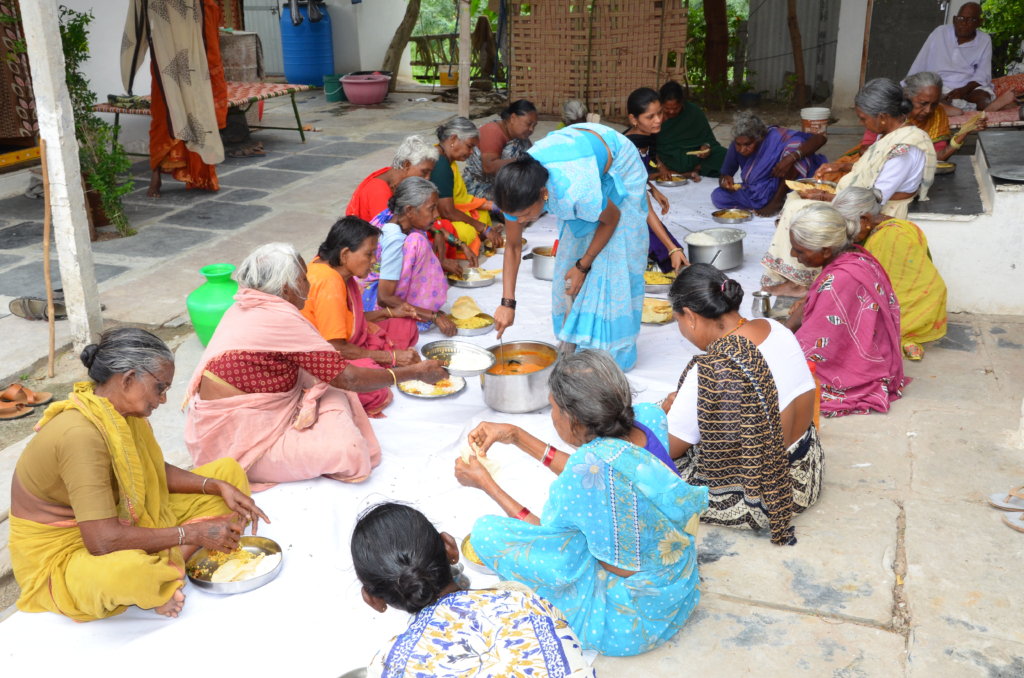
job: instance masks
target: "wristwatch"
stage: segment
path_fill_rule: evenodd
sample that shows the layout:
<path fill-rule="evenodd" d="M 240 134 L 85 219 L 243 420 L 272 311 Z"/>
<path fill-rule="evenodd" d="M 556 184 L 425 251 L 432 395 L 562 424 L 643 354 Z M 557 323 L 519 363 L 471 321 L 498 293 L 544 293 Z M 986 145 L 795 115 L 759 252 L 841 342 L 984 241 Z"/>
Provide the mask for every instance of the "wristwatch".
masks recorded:
<path fill-rule="evenodd" d="M 510 298 L 506 298 L 502 297 L 500 301 L 500 305 L 507 307 L 515 311 L 517 303 L 515 299 Z"/>

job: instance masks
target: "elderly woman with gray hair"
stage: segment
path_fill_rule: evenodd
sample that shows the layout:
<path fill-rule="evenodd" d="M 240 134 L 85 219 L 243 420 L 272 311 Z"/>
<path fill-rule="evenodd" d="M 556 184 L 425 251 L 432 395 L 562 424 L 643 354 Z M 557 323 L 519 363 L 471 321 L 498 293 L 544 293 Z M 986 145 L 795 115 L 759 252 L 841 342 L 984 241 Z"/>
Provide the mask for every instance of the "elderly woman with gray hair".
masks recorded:
<path fill-rule="evenodd" d="M 274 483 L 324 477 L 349 482 L 363 481 L 380 461 L 380 447 L 355 392 L 375 391 L 413 378 L 434 384 L 448 374 L 435 360 L 378 370 L 352 365 L 300 314 L 310 290 L 305 263 L 290 244 L 272 243 L 259 247 L 243 261 L 238 271 L 239 290 L 233 306 L 224 314 L 188 385 L 185 441 L 196 464 L 227 456 L 236 459 L 260 490 Z"/>
<path fill-rule="evenodd" d="M 892 402 L 902 397 L 902 389 L 910 381 L 904 377 L 901 353 L 900 304 L 884 268 L 870 252 L 852 242 L 860 230 L 860 222 L 850 222 L 832 206 L 813 202 L 800 210 L 792 221 L 790 235 L 792 255 L 803 265 L 821 271 L 803 300 L 797 302 L 787 324 L 794 331 L 807 359 L 813 362 L 821 388 L 821 413 L 828 417 L 877 411 L 888 412 Z"/>
<path fill-rule="evenodd" d="M 566 453 L 511 424 L 483 422 L 468 434 L 468 444 L 476 454 L 456 461 L 455 475 L 461 484 L 485 491 L 507 516 L 485 516 L 475 522 L 470 543 L 477 556 L 503 579 L 521 582 L 562 610 L 584 647 L 615 656 L 638 655 L 662 644 L 682 628 L 699 599 L 695 541 L 699 514 L 707 507 L 707 488 L 690 487 L 679 478 L 669 454 L 666 415 L 656 403 L 633 404 L 630 383 L 605 351 L 585 350 L 559 358 L 550 376 L 551 419 L 558 437 L 577 450 Z M 476 456 L 487 456 L 495 443 L 514 445 L 555 473 L 542 514 L 535 515 L 501 488 Z"/>
<path fill-rule="evenodd" d="M 255 535 L 258 521 L 268 519 L 250 498 L 245 473 L 233 459 L 220 459 L 189 472 L 167 463 L 147 418 L 164 403 L 174 377 L 174 356 L 163 341 L 144 330 L 126 327 L 107 330 L 80 354 L 90 379 L 75 384 L 67 400 L 50 405 L 17 463 L 11 485 L 10 551 L 14 574 L 21 590 L 17 608 L 27 612 L 51 611 L 82 622 L 114 616 L 134 605 L 173 618 L 183 609 L 184 562 L 200 547 L 228 553 L 236 549 L 247 522 Z"/>
<path fill-rule="evenodd" d="M 479 130 L 472 121 L 464 117 L 456 117 L 436 128 L 440 158 L 429 178 L 438 190 L 438 206 L 439 226 L 470 248 L 474 255 L 479 255 L 482 243 L 496 247 L 502 244 L 501 237 L 492 226 L 489 211 L 493 205 L 488 199 L 470 195 L 456 163 L 469 159 L 479 142 Z M 463 258 L 467 257 L 458 249 L 449 245 L 447 256 L 451 258 Z"/>
<path fill-rule="evenodd" d="M 399 146 L 394 155 L 391 167 L 383 168 L 372 173 L 361 182 L 354 191 L 345 211 L 345 216 L 356 216 L 366 221 L 370 221 L 385 209 L 394 189 L 405 179 L 409 177 L 428 178 L 434 170 L 438 157 L 437 148 L 430 145 L 419 136 L 414 135 L 406 138 Z"/>
<path fill-rule="evenodd" d="M 787 190 L 783 180 L 811 176 L 827 158 L 815 152 L 827 142 L 825 135 L 800 132 L 775 126 L 766 126 L 759 117 L 747 111 L 736 114 L 732 132 L 733 140 L 728 149 L 720 171 L 719 187 L 712 192 L 712 203 L 719 208 L 737 208 L 755 210 L 760 217 L 774 215 L 780 210 Z M 733 179 L 739 171 L 739 182 Z"/>
<path fill-rule="evenodd" d="M 875 193 L 869 189 L 850 187 L 838 194 L 831 205 L 848 220 L 849 230 L 858 230 L 853 240 L 863 243 L 863 248 L 876 257 L 888 275 L 900 305 L 901 338 L 904 355 L 911 360 L 920 360 L 924 353 L 922 343 L 938 340 L 946 335 L 947 323 L 946 303 L 947 287 L 932 261 L 926 236 L 917 225 L 907 220 L 894 218 L 883 215 Z"/>
<path fill-rule="evenodd" d="M 814 175 L 819 178 L 841 174 L 837 187 L 839 191 L 852 186 L 875 189 L 880 193 L 883 213 L 901 219 L 906 217 L 910 202 L 915 198 L 927 201 L 927 193 L 934 177 L 936 158 L 933 142 L 924 131 L 912 124 L 908 116 L 913 107 L 897 82 L 884 78 L 876 78 L 865 85 L 855 98 L 855 111 L 866 129 L 882 135 L 855 163 L 843 162 L 825 163 Z M 796 213 L 812 201 L 830 202 L 835 194 L 818 188 L 791 192 L 788 196 L 771 244 L 761 262 L 766 271 L 761 281 L 763 287 L 774 294 L 802 297 L 819 272 L 815 269 L 806 267 L 790 255 L 790 223 Z"/>

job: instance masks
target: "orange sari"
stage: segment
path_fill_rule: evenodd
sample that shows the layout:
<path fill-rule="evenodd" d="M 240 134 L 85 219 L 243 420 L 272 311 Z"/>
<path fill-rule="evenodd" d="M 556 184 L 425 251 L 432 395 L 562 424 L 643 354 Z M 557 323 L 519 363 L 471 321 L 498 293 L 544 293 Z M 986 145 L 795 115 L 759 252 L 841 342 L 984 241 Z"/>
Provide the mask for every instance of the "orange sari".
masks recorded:
<path fill-rule="evenodd" d="M 150 169 L 170 174 L 177 180 L 185 183 L 188 188 L 196 188 L 214 191 L 219 190 L 219 183 L 214 166 L 204 163 L 199 154 L 187 149 L 183 140 L 173 138 L 169 114 L 161 82 L 161 74 L 156 63 L 151 59 L 152 88 L 151 92 Z M 218 128 L 224 128 L 228 108 L 226 84 L 219 43 L 219 26 L 221 22 L 221 11 L 217 0 L 202 0 L 203 18 L 203 37 L 214 99 Z"/>

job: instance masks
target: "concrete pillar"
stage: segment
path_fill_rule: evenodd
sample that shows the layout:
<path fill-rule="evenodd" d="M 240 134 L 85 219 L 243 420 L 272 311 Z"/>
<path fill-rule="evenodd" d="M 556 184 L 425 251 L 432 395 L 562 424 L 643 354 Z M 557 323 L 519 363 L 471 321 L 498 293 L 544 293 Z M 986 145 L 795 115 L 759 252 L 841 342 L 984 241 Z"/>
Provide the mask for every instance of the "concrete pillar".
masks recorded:
<path fill-rule="evenodd" d="M 57 0 L 33 0 L 21 3 L 21 13 L 33 83 L 40 134 L 46 142 L 52 222 L 73 344 L 76 352 L 95 341 L 101 329 L 102 319 L 88 226 L 71 102 L 65 83 L 65 62 L 61 47 Z"/>
<path fill-rule="evenodd" d="M 834 114 L 846 109 L 852 109 L 854 98 L 861 85 L 861 77 L 865 56 L 865 38 L 868 22 L 869 0 L 841 0 L 831 107 Z"/>
<path fill-rule="evenodd" d="M 459 0 L 458 24 L 459 28 L 459 70 L 458 93 L 458 116 L 469 117 L 470 109 L 470 96 L 471 80 L 470 76 L 471 66 L 471 36 L 472 28 L 470 24 L 470 0 Z"/>

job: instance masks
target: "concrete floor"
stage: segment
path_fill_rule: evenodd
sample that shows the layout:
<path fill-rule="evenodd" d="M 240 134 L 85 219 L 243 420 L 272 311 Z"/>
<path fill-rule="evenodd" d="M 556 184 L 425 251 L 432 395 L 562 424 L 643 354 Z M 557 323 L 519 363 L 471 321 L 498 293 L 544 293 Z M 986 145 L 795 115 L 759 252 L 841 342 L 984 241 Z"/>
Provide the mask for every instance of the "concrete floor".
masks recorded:
<path fill-rule="evenodd" d="M 1018 598 L 1024 582 L 1024 536 L 1001 524 L 1001 513 L 987 506 L 986 495 L 1023 483 L 1021 406 L 1024 395 L 1024 317 L 952 316 L 949 337 L 928 347 L 924 362 L 906 365 L 914 381 L 890 413 L 825 421 L 822 434 L 827 459 L 824 490 L 818 504 L 795 520 L 799 544 L 776 548 L 761 534 L 704 526 L 699 543 L 703 599 L 688 626 L 663 648 L 636 658 L 598 658 L 595 665 L 601 676 L 676 676 L 682 674 L 861 677 L 920 676 L 1024 677 L 1024 636 Z M 121 268 L 100 284 L 107 322 L 180 329 L 178 342 L 188 336 L 183 298 L 202 281 L 196 269 L 217 261 L 238 261 L 258 243 L 285 239 L 304 251 L 314 249 L 358 182 L 370 171 L 388 163 L 395 143 L 410 132 L 426 133 L 454 111 L 450 105 L 402 100 L 385 109 L 356 109 L 344 113 L 313 95 L 303 104 L 304 121 L 320 129 L 305 146 L 286 132 L 260 133 L 269 150 L 267 157 L 229 162 L 223 169 L 223 192 L 217 195 L 185 194 L 167 181 L 165 197 L 156 203 L 137 193 L 128 200 L 138 218 L 139 236 L 96 245 L 98 264 Z M 45 352 L 46 325 L 3 316 L 3 374 L 36 377 Z M 34 417 L 5 432 L 0 457 L 0 517 L 7 510 L 7 481 Z M 62 385 L 82 376 L 73 356 L 62 356 L 55 380 L 29 380 L 31 386 Z M 855 127 L 836 129 L 826 150 L 834 158 L 860 139 Z M 20 261 L 0 260 L 0 278 L 31 261 L 33 243 L 4 252 Z M 282 122 L 291 111 L 278 103 L 267 115 Z M 0 575 L 6 568 L 6 549 L 0 551 Z M 6 522 L 0 522 L 0 544 L 6 541 Z M 720 124 L 715 131 L 727 139 L 728 124 Z M 68 341 L 59 322 L 58 344 Z"/>

